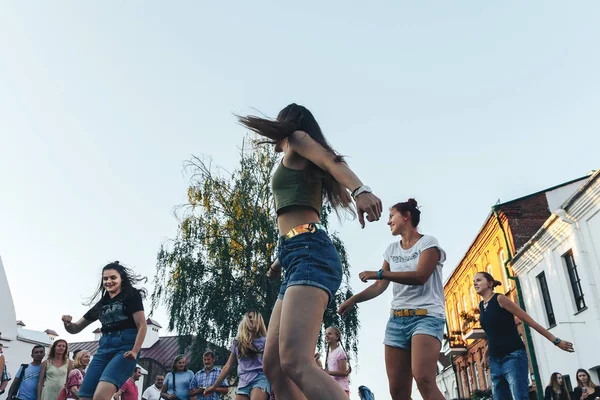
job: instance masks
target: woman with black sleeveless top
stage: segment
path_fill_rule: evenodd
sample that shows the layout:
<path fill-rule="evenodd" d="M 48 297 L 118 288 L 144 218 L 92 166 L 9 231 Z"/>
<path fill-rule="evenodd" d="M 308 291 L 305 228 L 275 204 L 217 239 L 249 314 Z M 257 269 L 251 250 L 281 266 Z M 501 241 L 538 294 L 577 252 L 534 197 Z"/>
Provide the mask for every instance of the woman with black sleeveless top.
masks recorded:
<path fill-rule="evenodd" d="M 480 323 L 486 334 L 488 344 L 485 356 L 489 363 L 493 396 L 494 400 L 529 400 L 528 379 L 529 369 L 525 346 L 517 330 L 514 317 L 519 318 L 564 351 L 573 352 L 573 345 L 569 342 L 560 339 L 541 326 L 516 304 L 505 296 L 494 292 L 494 287 L 502 284 L 494 279 L 491 274 L 484 272 L 478 272 L 474 277 L 474 286 L 476 293 L 484 299 L 479 303 L 480 315 Z"/>

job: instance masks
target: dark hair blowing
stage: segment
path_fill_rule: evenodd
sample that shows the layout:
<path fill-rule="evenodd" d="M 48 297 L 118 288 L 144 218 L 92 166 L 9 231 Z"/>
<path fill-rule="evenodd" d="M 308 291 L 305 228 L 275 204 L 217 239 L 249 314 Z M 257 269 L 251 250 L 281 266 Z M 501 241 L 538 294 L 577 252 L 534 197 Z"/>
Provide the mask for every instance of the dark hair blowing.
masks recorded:
<path fill-rule="evenodd" d="M 276 120 L 252 116 L 238 116 L 239 122 L 252 131 L 271 140 L 258 142 L 262 144 L 266 143 L 275 144 L 283 140 L 296 131 L 302 131 L 306 133 L 324 148 L 335 156 L 336 162 L 345 163 L 344 158 L 333 149 L 326 140 L 316 120 L 310 111 L 303 106 L 292 103 L 280 111 Z M 353 202 L 352 198 L 344 186 L 337 182 L 331 174 L 310 162 L 309 172 L 310 178 L 320 180 L 322 184 L 324 197 L 336 211 L 343 210 L 354 216 Z"/>
<path fill-rule="evenodd" d="M 410 213 L 411 221 L 412 225 L 416 228 L 420 222 L 420 211 L 417 207 L 419 206 L 417 202 L 414 198 L 410 198 L 405 202 L 398 203 L 391 207 L 399 212 L 404 216 L 408 213 Z"/>
<path fill-rule="evenodd" d="M 485 271 L 480 271 L 476 273 L 479 274 L 483 276 L 488 282 L 493 282 L 493 285 L 494 289 L 496 286 L 500 286 L 503 284 L 499 281 L 494 279 L 494 277 L 489 273 Z"/>
<path fill-rule="evenodd" d="M 134 286 L 141 282 L 147 282 L 147 278 L 134 273 L 133 270 L 122 265 L 117 260 L 104 266 L 102 270 L 102 273 L 107 270 L 115 270 L 121 276 L 121 291 L 127 296 L 131 294 L 136 290 L 142 298 L 146 298 L 147 292 L 145 288 L 137 288 Z M 98 298 L 102 299 L 106 293 L 102 278 L 98 288 L 89 301 L 87 305 L 93 305 Z"/>

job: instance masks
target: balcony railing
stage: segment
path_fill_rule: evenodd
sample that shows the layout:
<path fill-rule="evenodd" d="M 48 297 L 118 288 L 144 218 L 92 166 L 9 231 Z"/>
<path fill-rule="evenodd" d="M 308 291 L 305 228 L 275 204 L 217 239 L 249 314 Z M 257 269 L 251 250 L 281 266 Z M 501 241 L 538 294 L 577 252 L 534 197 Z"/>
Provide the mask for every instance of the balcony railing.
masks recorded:
<path fill-rule="evenodd" d="M 479 321 L 466 321 L 463 325 L 463 333 L 462 338 L 465 340 L 469 340 L 484 339 L 486 336 L 484 331 L 481 327 Z"/>

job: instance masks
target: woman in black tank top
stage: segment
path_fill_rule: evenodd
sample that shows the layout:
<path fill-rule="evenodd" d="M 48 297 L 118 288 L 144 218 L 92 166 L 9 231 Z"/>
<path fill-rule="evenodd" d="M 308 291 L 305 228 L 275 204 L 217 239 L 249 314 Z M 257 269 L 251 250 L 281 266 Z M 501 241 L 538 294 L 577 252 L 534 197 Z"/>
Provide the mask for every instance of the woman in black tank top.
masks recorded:
<path fill-rule="evenodd" d="M 525 346 L 517 330 L 514 317 L 519 318 L 564 351 L 573 352 L 573 345 L 569 342 L 557 338 L 531 318 L 526 312 L 504 295 L 494 293 L 494 287 L 502 284 L 494 279 L 491 274 L 484 272 L 478 272 L 474 277 L 474 289 L 483 299 L 480 303 L 480 323 L 486 334 L 488 345 L 484 359 L 488 359 L 494 400 L 529 400 L 529 387 L 528 380 L 529 368 Z"/>

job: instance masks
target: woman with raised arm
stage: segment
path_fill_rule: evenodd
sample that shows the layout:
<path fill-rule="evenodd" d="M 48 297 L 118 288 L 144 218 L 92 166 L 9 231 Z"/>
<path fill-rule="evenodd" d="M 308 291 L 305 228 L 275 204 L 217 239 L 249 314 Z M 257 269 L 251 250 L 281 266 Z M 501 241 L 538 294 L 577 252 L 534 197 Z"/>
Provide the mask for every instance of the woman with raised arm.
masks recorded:
<path fill-rule="evenodd" d="M 494 400 L 503 400 L 507 399 L 520 400 L 529 400 L 529 367 L 525 345 L 519 334 L 515 322 L 515 316 L 527 324 L 562 350 L 570 352 L 574 351 L 571 343 L 556 337 L 546 329 L 541 326 L 516 304 L 507 297 L 501 294 L 494 293 L 494 288 L 502 284 L 490 274 L 482 271 L 475 274 L 474 279 L 474 288 L 476 292 L 482 299 L 479 305 L 481 326 L 486 333 L 488 346 L 484 355 L 484 360 L 488 360 Z"/>
<path fill-rule="evenodd" d="M 90 364 L 78 393 L 78 397 L 83 399 L 110 400 L 118 390 L 132 374 L 136 366 L 140 350 L 146 334 L 147 326 L 142 299 L 147 294 L 144 288 L 139 289 L 133 286 L 146 279 L 140 277 L 116 261 L 105 266 L 102 270 L 102 277 L 99 287 L 89 302 L 90 306 L 99 298 L 98 302 L 78 321 L 74 323 L 70 314 L 62 317 L 65 328 L 70 334 L 77 334 L 96 320 L 100 319 L 102 335 L 99 342 L 99 347 Z"/>
<path fill-rule="evenodd" d="M 269 140 L 284 157 L 273 175 L 272 188 L 278 217 L 277 221 L 280 235 L 277 258 L 269 270 L 268 276 L 278 277 L 284 269 L 285 275 L 270 320 L 264 357 L 264 371 L 279 399 L 343 400 L 347 398 L 346 394 L 314 361 L 314 354 L 324 311 L 341 284 L 342 276 L 342 265 L 334 245 L 319 219 L 324 199 L 336 210 L 352 210 L 354 198 L 360 223 L 364 228 L 364 213 L 369 221 L 379 220 L 382 210 L 381 201 L 361 181 L 327 142 L 317 122 L 311 112 L 303 106 L 291 104 L 281 110 L 276 120 L 249 116 L 240 118 L 241 124 Z"/>
<path fill-rule="evenodd" d="M 444 400 L 443 396 L 436 384 L 437 363 L 442 342 L 445 319 L 444 296 L 442 277 L 442 267 L 446 256 L 435 237 L 421 234 L 417 230 L 420 220 L 420 211 L 414 198 L 397 204 L 391 208 L 388 223 L 393 236 L 400 236 L 400 240 L 392 243 L 385 249 L 383 267 L 378 271 L 364 271 L 359 274 L 362 281 L 376 280 L 370 287 L 353 296 L 340 306 L 339 313 L 344 316 L 355 304 L 373 299 L 381 294 L 393 283 L 393 300 L 384 338 L 385 352 L 385 360 L 390 392 L 393 400 L 407 400 L 411 398 L 413 376 L 421 395 L 426 400 Z"/>

